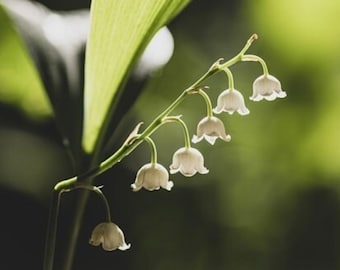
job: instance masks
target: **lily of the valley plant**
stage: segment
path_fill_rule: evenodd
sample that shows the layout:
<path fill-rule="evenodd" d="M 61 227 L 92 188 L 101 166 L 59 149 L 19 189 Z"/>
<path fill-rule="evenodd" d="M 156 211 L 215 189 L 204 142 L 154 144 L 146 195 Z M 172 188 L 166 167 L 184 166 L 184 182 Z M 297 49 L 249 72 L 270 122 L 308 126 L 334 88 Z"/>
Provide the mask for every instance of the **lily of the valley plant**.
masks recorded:
<path fill-rule="evenodd" d="M 129 249 L 131 245 L 126 243 L 124 233 L 111 219 L 110 207 L 106 198 L 99 187 L 86 183 L 86 179 L 93 178 L 103 173 L 122 160 L 141 144 L 145 141 L 150 147 L 150 159 L 138 170 L 135 180 L 131 179 L 130 185 L 134 193 L 143 189 L 149 191 L 164 190 L 171 191 L 175 184 L 169 179 L 169 174 L 181 173 L 184 177 L 191 177 L 198 173 L 205 174 L 209 172 L 204 163 L 204 156 L 197 148 L 193 147 L 192 143 L 196 144 L 204 140 L 213 145 L 218 138 L 227 143 L 231 140 L 231 135 L 227 133 L 222 118 L 218 118 L 215 114 L 226 112 L 229 116 L 235 112 L 241 115 L 249 114 L 243 94 L 235 88 L 233 75 L 230 67 L 241 61 L 252 61 L 260 63 L 263 73 L 253 82 L 253 92 L 249 100 L 258 101 L 264 99 L 269 101 L 286 97 L 286 93 L 282 90 L 279 80 L 270 74 L 264 60 L 256 55 L 245 54 L 252 44 L 257 38 L 257 34 L 253 34 L 248 40 L 245 45 L 237 55 L 227 61 L 219 59 L 195 82 L 179 94 L 177 98 L 147 126 L 142 130 L 142 122 L 136 126 L 119 149 L 97 167 L 83 174 L 60 182 L 54 187 L 59 194 L 76 189 L 86 189 L 96 193 L 103 200 L 107 215 L 105 220 L 100 222 L 93 230 L 89 243 L 95 246 L 101 245 L 104 250 L 108 251 Z M 177 123 L 179 128 L 183 129 L 183 145 L 173 154 L 172 163 L 168 166 L 169 173 L 165 165 L 158 163 L 156 146 L 152 138 L 153 133 L 168 123 Z M 197 123 L 197 132 L 191 137 L 183 116 L 172 115 L 173 110 L 179 106 L 183 100 L 197 94 L 202 97 L 206 106 L 206 115 Z M 214 90 L 203 84 L 205 80 L 220 72 L 224 73 L 228 81 L 228 88 L 219 95 L 214 109 L 208 93 Z"/>

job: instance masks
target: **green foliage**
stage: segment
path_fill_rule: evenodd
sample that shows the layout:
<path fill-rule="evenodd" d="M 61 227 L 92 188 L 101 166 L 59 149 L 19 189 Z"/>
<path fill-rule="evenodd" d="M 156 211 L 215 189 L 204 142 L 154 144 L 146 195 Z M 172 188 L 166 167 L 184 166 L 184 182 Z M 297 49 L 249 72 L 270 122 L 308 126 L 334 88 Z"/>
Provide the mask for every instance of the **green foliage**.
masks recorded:
<path fill-rule="evenodd" d="M 306 179 L 300 176 L 300 181 L 304 180 L 308 183 L 314 181 L 316 172 L 326 178 L 337 179 L 340 172 L 338 162 L 340 158 L 339 125 L 337 120 L 340 112 L 339 99 L 339 90 L 340 86 L 338 61 L 340 57 L 339 49 L 340 39 L 339 17 L 340 7 L 340 1 L 308 1 L 304 0 L 294 1 L 293 0 L 276 2 L 266 0 L 262 0 L 255 3 L 251 2 L 249 9 L 254 27 L 265 37 L 270 50 L 278 54 L 277 58 L 282 59 L 279 72 L 284 73 L 291 81 L 286 80 L 285 88 L 291 92 L 289 99 L 291 100 L 288 104 L 287 115 L 283 121 L 294 128 L 283 131 L 287 134 L 285 140 L 294 142 L 293 146 L 296 153 L 294 161 L 300 171 L 307 175 Z M 275 21 L 271 19 L 271 15 L 276 11 Z M 287 135 L 292 136 L 289 140 Z"/>
<path fill-rule="evenodd" d="M 0 6 L 0 89 L 0 101 L 14 105 L 29 115 L 33 117 L 50 116 L 52 113 L 51 107 L 39 76 L 31 57 L 28 53 L 26 48 L 21 38 L 14 28 L 12 22 L 1 5 Z"/>
<path fill-rule="evenodd" d="M 255 26 L 260 32 L 259 34 L 266 33 L 270 34 L 270 39 L 277 47 L 284 54 L 287 50 L 291 50 L 286 61 L 292 62 L 293 65 L 306 63 L 304 59 L 302 63 L 302 58 L 308 58 L 312 55 L 311 61 L 321 61 L 329 57 L 333 57 L 334 50 L 338 50 L 338 44 L 340 40 L 340 30 L 337 26 L 340 9 L 340 1 L 315 1 L 301 0 L 295 1 L 291 0 L 278 2 L 266 0 L 260 0 L 262 1 L 252 2 L 252 16 L 254 16 Z M 275 21 L 271 18 L 275 13 Z"/>
<path fill-rule="evenodd" d="M 89 37 L 86 54 L 85 77 L 84 128 L 82 142 L 85 151 L 91 153 L 94 149 L 99 136 L 105 127 L 105 123 L 109 118 L 110 112 L 114 110 L 115 100 L 119 95 L 118 89 L 123 83 L 132 66 L 136 61 L 145 47 L 157 30 L 177 14 L 190 0 L 154 0 L 136 1 L 132 0 L 116 1 L 93 0 L 91 10 L 91 24 Z"/>

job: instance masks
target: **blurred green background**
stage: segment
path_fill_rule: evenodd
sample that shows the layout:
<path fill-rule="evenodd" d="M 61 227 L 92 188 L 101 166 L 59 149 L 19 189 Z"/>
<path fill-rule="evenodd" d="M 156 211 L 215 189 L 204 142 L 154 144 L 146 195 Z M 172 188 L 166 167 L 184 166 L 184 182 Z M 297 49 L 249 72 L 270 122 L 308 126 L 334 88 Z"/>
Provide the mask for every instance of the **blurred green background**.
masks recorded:
<path fill-rule="evenodd" d="M 188 179 L 180 175 L 170 176 L 176 185 L 171 192 L 131 192 L 129 185 L 134 181 L 136 171 L 150 159 L 147 145 L 143 145 L 116 167 L 99 178 L 98 183 L 105 186 L 104 190 L 112 207 L 112 218 L 121 227 L 132 248 L 125 252 L 106 252 L 87 244 L 92 228 L 105 217 L 100 201 L 91 197 L 80 236 L 74 269 L 120 269 L 163 270 L 173 269 L 288 270 L 316 270 L 340 269 L 340 125 L 338 119 L 340 115 L 340 2 L 331 0 L 296 0 L 220 1 L 194 0 L 169 26 L 175 40 L 175 49 L 173 57 L 165 68 L 153 75 L 133 107 L 123 118 L 116 130 L 117 146 L 137 122 L 143 121 L 147 124 L 181 92 L 207 70 L 216 59 L 233 57 L 252 33 L 257 33 L 259 38 L 248 51 L 265 59 L 271 74 L 279 78 L 288 98 L 267 102 L 252 103 L 248 98 L 252 92 L 252 83 L 261 73 L 261 65 L 254 63 L 240 63 L 232 68 L 236 87 L 245 97 L 250 116 L 220 115 L 232 137 L 229 143 L 218 141 L 213 147 L 202 141 L 197 147 L 205 156 L 205 164 L 210 170 L 209 175 L 198 175 Z M 31 116 L 29 107 L 10 101 L 2 93 L 0 111 L 0 173 L 1 227 L 4 237 L 1 244 L 0 263 L 1 269 L 40 269 L 51 189 L 56 181 L 72 175 L 67 154 L 64 150 L 56 127 L 45 107 L 39 111 L 44 117 Z M 167 125 L 153 136 L 157 145 L 160 163 L 169 166 L 174 151 L 183 145 L 182 131 L 175 125 Z M 205 106 L 201 98 L 195 96 L 187 99 L 175 112 L 183 115 L 191 133 L 195 132 L 197 123 L 205 115 Z M 205 83 L 210 86 L 208 92 L 215 106 L 218 94 L 229 86 L 225 76 L 220 74 Z M 31 83 L 20 80 L 22 66 L 13 67 L 13 60 L 0 53 L 1 71 L 17 77 L 19 86 Z M 71 214 L 67 207 L 73 203 L 72 194 L 67 194 L 63 202 L 58 236 L 60 248 L 63 243 L 63 231 Z M 49 8 L 59 10 L 86 8 L 89 1 L 43 1 Z M 0 48 L 8 35 L 8 30 L 0 25 Z M 1 76 L 0 93 L 8 89 L 5 78 Z"/>

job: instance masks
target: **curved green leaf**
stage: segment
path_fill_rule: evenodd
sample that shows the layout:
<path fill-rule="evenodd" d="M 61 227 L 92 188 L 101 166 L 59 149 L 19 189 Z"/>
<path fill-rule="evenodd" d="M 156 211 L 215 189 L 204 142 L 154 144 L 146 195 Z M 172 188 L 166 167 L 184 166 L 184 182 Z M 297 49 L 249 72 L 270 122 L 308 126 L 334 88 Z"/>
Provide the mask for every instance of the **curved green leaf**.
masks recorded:
<path fill-rule="evenodd" d="M 84 126 L 82 143 L 85 151 L 89 153 L 93 152 L 97 141 L 105 123 L 110 116 L 111 107 L 117 95 L 117 91 L 141 53 L 157 30 L 165 24 L 186 6 L 189 0 L 108 0 L 93 0 L 91 8 L 91 22 L 89 38 L 86 51 L 85 74 L 84 115 Z"/>

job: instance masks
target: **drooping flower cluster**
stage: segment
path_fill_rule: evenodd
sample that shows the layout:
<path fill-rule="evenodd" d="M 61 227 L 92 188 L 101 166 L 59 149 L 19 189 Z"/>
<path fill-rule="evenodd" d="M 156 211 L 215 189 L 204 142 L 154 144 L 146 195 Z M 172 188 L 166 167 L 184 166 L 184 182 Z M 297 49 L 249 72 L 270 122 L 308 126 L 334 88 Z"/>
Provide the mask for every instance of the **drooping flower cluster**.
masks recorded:
<path fill-rule="evenodd" d="M 229 82 L 229 88 L 221 92 L 218 97 L 216 106 L 213 110 L 210 99 L 204 89 L 208 88 L 198 86 L 189 90 L 188 93 L 193 94 L 199 94 L 204 98 L 207 108 L 207 115 L 198 122 L 196 132 L 191 141 L 195 143 L 205 140 L 213 146 L 218 138 L 228 143 L 232 137 L 226 133 L 224 122 L 213 114 L 219 114 L 226 112 L 231 116 L 235 111 L 240 115 L 246 115 L 250 113 L 246 106 L 244 97 L 240 91 L 235 89 L 233 76 L 229 68 L 222 63 L 220 59 L 211 67 L 224 71 L 228 78 Z M 162 118 L 164 123 L 175 121 L 179 122 L 183 127 L 185 139 L 185 146 L 179 149 L 174 153 L 170 167 L 170 175 L 178 172 L 187 177 L 191 177 L 197 173 L 204 174 L 210 172 L 204 165 L 204 158 L 198 149 L 191 147 L 189 139 L 188 130 L 185 123 L 181 119 L 181 117 L 167 117 Z M 263 99 L 270 101 L 280 98 L 286 97 L 286 93 L 282 89 L 279 80 L 269 74 L 265 62 L 257 56 L 253 55 L 242 55 L 242 61 L 258 61 L 262 66 L 264 74 L 258 77 L 253 84 L 253 93 L 249 100 L 255 101 L 259 101 Z M 134 184 L 131 185 L 133 191 L 138 191 L 143 187 L 150 191 L 157 190 L 161 187 L 166 190 L 170 191 L 173 186 L 173 182 L 169 180 L 169 175 L 166 169 L 155 161 L 143 166 L 138 172 Z M 138 137 L 138 134 L 135 128 L 133 136 Z M 152 151 L 156 152 L 154 144 L 152 142 Z M 149 143 L 151 139 L 147 136 Z"/>
<path fill-rule="evenodd" d="M 240 53 L 230 60 L 222 64 L 222 59 L 217 60 L 208 71 L 199 80 L 186 90 L 140 134 L 141 123 L 137 125 L 128 137 L 120 149 L 114 154 L 107 161 L 103 162 L 100 171 L 104 171 L 103 167 L 108 168 L 118 162 L 128 154 L 141 143 L 145 141 L 149 144 L 151 152 L 151 161 L 140 168 L 137 173 L 135 180 L 131 185 L 132 190 L 136 192 L 143 188 L 149 191 L 153 191 L 163 189 L 170 191 L 174 185 L 173 181 L 169 181 L 169 174 L 181 173 L 184 177 L 192 177 L 197 173 L 206 175 L 209 171 L 205 166 L 204 161 L 204 157 L 199 150 L 191 146 L 191 143 L 198 143 L 205 140 L 213 146 L 218 138 L 228 143 L 232 138 L 226 131 L 223 121 L 214 115 L 225 112 L 231 116 L 235 112 L 243 116 L 249 114 L 244 97 L 240 91 L 235 89 L 233 76 L 229 67 L 240 61 L 253 61 L 261 63 L 263 74 L 256 79 L 253 84 L 253 93 L 249 100 L 256 101 L 266 100 L 272 101 L 278 98 L 282 98 L 286 97 L 286 93 L 282 90 L 280 81 L 273 76 L 269 74 L 267 66 L 263 59 L 255 55 L 246 55 L 245 53 L 257 36 L 254 33 Z M 150 136 L 161 126 L 171 122 L 176 122 L 182 127 L 184 135 L 184 146 L 180 147 L 172 156 L 172 163 L 169 167 L 169 171 L 162 165 L 158 163 L 156 146 Z M 204 100 L 206 105 L 207 113 L 197 124 L 196 131 L 191 140 L 187 126 L 180 116 L 171 116 L 170 114 L 174 108 L 178 106 L 185 97 L 191 94 L 199 94 Z M 104 250 L 114 250 L 116 249 L 125 250 L 131 246 L 125 243 L 124 235 L 118 226 L 110 221 L 109 208 L 105 199 L 108 211 L 108 222 L 97 225 L 91 234 L 90 244 L 97 246 L 101 244 Z M 210 97 L 206 92 L 207 87 L 199 85 L 202 81 L 220 71 L 224 72 L 228 79 L 229 84 L 227 89 L 221 92 L 217 98 L 216 107 L 212 108 Z"/>

